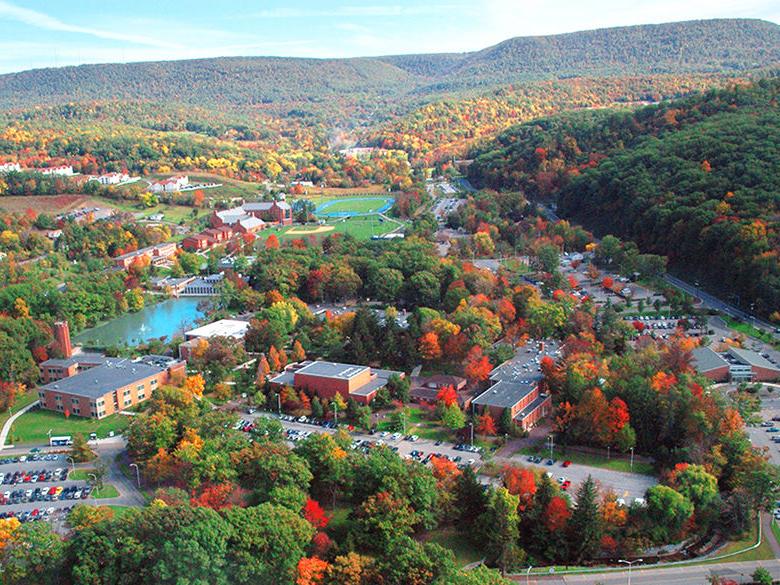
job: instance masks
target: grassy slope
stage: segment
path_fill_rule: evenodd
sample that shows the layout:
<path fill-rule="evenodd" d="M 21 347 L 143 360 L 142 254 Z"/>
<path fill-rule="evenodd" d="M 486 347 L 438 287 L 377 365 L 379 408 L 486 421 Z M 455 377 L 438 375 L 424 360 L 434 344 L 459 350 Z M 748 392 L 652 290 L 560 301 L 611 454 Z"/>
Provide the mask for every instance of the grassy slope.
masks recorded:
<path fill-rule="evenodd" d="M 49 442 L 47 432 L 51 429 L 53 436 L 64 435 L 72 435 L 81 433 L 87 436 L 91 433 L 97 433 L 98 438 L 106 438 L 110 430 L 120 434 L 129 425 L 129 417 L 122 415 L 113 415 L 101 420 L 97 420 L 72 416 L 67 419 L 61 414 L 54 412 L 42 410 L 34 410 L 25 414 L 16 421 L 12 427 L 11 434 L 17 444 L 31 443 L 36 444 Z"/>

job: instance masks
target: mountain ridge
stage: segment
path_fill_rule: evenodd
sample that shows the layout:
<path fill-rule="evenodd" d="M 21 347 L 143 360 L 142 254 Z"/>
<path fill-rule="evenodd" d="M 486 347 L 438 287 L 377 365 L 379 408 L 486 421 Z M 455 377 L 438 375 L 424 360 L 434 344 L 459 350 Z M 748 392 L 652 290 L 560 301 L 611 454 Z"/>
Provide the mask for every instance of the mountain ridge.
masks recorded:
<path fill-rule="evenodd" d="M 780 25 L 758 19 L 715 19 L 599 29 L 546 36 L 515 37 L 478 51 L 460 53 L 420 54 L 345 58 L 227 57 L 166 61 L 94 64 L 38 69 L 0 75 L 0 106 L 23 107 L 39 104 L 100 99 L 134 99 L 167 100 L 198 104 L 254 105 L 283 102 L 311 102 L 331 96 L 425 97 L 528 81 L 593 75 L 619 76 L 628 74 L 738 72 L 780 63 Z"/>

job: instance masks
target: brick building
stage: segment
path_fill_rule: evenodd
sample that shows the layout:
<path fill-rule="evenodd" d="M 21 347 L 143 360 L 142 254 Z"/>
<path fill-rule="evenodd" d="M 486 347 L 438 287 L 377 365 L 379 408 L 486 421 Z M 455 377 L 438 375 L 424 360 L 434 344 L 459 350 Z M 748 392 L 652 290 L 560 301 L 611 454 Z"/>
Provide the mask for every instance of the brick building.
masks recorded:
<path fill-rule="evenodd" d="M 210 223 L 213 227 L 242 225 L 259 226 L 255 231 L 262 229 L 269 223 L 281 225 L 291 225 L 293 220 L 292 210 L 289 204 L 283 201 L 271 201 L 269 202 L 253 202 L 245 203 L 239 207 L 214 212 L 210 218 Z M 258 219 L 263 223 L 257 224 Z"/>
<path fill-rule="evenodd" d="M 163 243 L 143 248 L 118 256 L 113 259 L 114 265 L 118 267 L 127 270 L 138 258 L 148 258 L 151 264 L 160 265 L 168 263 L 175 256 L 177 248 L 175 243 L 172 242 L 168 243 Z"/>
<path fill-rule="evenodd" d="M 529 430 L 552 412 L 552 400 L 550 395 L 542 392 L 539 385 L 542 379 L 541 366 L 541 359 L 546 356 L 556 358 L 562 352 L 556 341 L 540 341 L 536 343 L 531 342 L 517 350 L 515 356 L 494 369 L 489 376 L 493 383 L 487 390 L 472 400 L 471 405 L 473 409 L 487 411 L 495 420 L 499 420 L 507 408 L 514 422 L 525 430 Z"/>
<path fill-rule="evenodd" d="M 714 382 L 725 382 L 729 380 L 730 374 L 730 364 L 723 357 L 708 347 L 698 347 L 692 350 L 692 365 L 699 373 L 708 378 Z"/>
<path fill-rule="evenodd" d="M 373 369 L 367 366 L 319 361 L 305 361 L 288 367 L 285 371 L 269 380 L 270 385 L 279 388 L 286 386 L 291 386 L 298 390 L 303 390 L 313 393 L 322 398 L 332 398 L 338 393 L 345 399 L 352 399 L 362 404 L 369 404 L 376 395 L 377 391 L 387 385 L 389 378 L 394 374 L 404 378 L 404 373 L 396 371 Z"/>
<path fill-rule="evenodd" d="M 160 356 L 144 356 L 133 361 L 115 358 L 106 358 L 102 364 L 62 379 L 51 382 L 39 388 L 38 394 L 42 408 L 63 413 L 67 410 L 71 415 L 100 419 L 147 400 L 155 389 L 170 382 L 174 375 L 186 375 L 185 363 L 171 358 Z"/>

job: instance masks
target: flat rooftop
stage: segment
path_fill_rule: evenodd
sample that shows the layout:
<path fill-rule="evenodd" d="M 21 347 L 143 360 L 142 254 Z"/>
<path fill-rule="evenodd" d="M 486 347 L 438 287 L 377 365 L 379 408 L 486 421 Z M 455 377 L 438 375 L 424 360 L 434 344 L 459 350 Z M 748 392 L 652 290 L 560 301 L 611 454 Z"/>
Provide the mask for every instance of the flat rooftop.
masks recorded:
<path fill-rule="evenodd" d="M 541 359 L 546 356 L 557 358 L 560 354 L 560 344 L 554 341 L 542 340 L 544 341 L 531 341 L 516 350 L 515 356 L 495 368 L 490 374 L 490 379 L 496 381 L 502 380 L 522 382 L 541 378 Z M 540 349 L 539 344 L 544 342 L 544 349 Z"/>
<path fill-rule="evenodd" d="M 226 319 L 222 319 L 206 325 L 186 332 L 185 338 L 208 338 L 220 336 L 220 337 L 243 338 L 249 327 L 249 322 L 245 321 Z"/>
<path fill-rule="evenodd" d="M 69 358 L 51 358 L 40 363 L 40 366 L 51 366 L 68 367 L 72 365 L 81 363 L 86 364 L 99 364 L 105 361 L 107 359 L 104 355 L 96 353 L 81 353 L 72 356 Z"/>
<path fill-rule="evenodd" d="M 536 410 L 541 407 L 548 398 L 548 395 L 544 394 L 540 394 L 540 395 L 521 411 L 515 415 L 514 420 L 521 421 Z"/>
<path fill-rule="evenodd" d="M 508 408 L 513 406 L 532 392 L 537 385 L 536 380 L 532 380 L 525 382 L 517 382 L 501 380 L 495 383 L 488 389 L 473 400 L 472 404 L 496 407 L 499 408 Z"/>
<path fill-rule="evenodd" d="M 144 356 L 144 361 L 131 361 L 126 359 L 108 358 L 103 364 L 70 377 L 47 384 L 41 387 L 44 390 L 94 399 L 99 398 L 110 392 L 122 387 L 127 386 L 164 371 L 170 365 L 177 361 L 163 356 Z"/>
<path fill-rule="evenodd" d="M 301 373 L 315 376 L 348 380 L 361 373 L 369 369 L 368 367 L 359 365 L 320 361 L 315 361 L 297 370 L 296 373 Z"/>
<path fill-rule="evenodd" d="M 732 347 L 728 349 L 728 354 L 740 362 L 751 366 L 780 371 L 780 366 L 769 361 L 757 352 L 752 351 L 739 348 Z"/>

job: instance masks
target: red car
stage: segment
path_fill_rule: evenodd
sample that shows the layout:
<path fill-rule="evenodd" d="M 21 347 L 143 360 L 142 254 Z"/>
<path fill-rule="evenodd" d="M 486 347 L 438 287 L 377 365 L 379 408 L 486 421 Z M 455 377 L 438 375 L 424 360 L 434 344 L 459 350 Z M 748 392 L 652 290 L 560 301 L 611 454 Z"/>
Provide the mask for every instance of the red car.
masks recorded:
<path fill-rule="evenodd" d="M 569 460 L 567 460 L 563 462 L 562 466 L 564 467 L 568 467 L 573 463 Z"/>
<path fill-rule="evenodd" d="M 566 480 L 561 484 L 561 488 L 565 491 L 570 487 L 571 483 L 571 481 L 570 480 Z"/>

